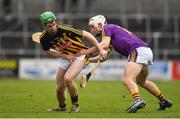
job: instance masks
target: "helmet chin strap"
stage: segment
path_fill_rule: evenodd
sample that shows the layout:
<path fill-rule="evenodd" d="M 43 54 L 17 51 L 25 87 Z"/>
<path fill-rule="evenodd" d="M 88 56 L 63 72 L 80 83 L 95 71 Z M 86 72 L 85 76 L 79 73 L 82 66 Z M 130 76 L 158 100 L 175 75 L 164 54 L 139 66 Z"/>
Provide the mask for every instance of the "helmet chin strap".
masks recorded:
<path fill-rule="evenodd" d="M 94 36 L 99 37 L 101 36 L 101 33 L 99 33 Z"/>
<path fill-rule="evenodd" d="M 99 32 L 100 33 L 96 34 L 96 37 L 100 37 L 101 36 L 102 28 L 98 28 L 97 26 L 97 28 Z"/>

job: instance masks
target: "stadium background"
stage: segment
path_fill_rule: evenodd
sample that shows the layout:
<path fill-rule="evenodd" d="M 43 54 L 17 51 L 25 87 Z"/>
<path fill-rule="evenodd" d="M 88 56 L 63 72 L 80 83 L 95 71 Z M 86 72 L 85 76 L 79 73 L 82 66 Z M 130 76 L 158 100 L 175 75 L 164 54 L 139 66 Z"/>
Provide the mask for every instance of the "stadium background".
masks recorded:
<path fill-rule="evenodd" d="M 0 68 L 1 94 L 0 104 L 7 100 L 5 93 L 7 88 L 7 95 L 10 88 L 7 87 L 13 82 L 17 79 L 21 81 L 25 79 L 36 79 L 37 81 L 45 79 L 54 79 L 58 60 L 47 56 L 41 49 L 40 45 L 32 42 L 31 35 L 35 32 L 41 31 L 42 27 L 39 19 L 39 15 L 46 10 L 50 10 L 56 13 L 59 23 L 70 24 L 81 29 L 88 30 L 88 19 L 94 15 L 101 14 L 107 18 L 108 23 L 113 23 L 118 24 L 136 34 L 148 43 L 152 49 L 154 54 L 154 64 L 151 68 L 151 73 L 149 78 L 155 80 L 162 80 L 162 85 L 165 90 L 170 84 L 174 93 L 179 86 L 179 81 L 175 82 L 171 80 L 180 80 L 180 6 L 180 0 L 0 0 Z M 93 76 L 92 80 L 96 79 L 103 80 L 119 80 L 121 79 L 126 58 L 114 52 L 113 53 L 110 60 L 100 65 Z M 29 82 L 29 84 L 27 81 L 26 86 L 33 84 L 33 86 L 29 86 L 32 90 L 39 90 L 35 83 Z M 6 111 L 6 107 L 0 106 L 0 113 L 6 115 L 1 117 L 13 117 L 11 116 L 7 116 L 2 110 Z M 90 65 L 81 73 L 85 73 L 91 69 L 92 65 Z M 98 90 L 96 84 L 93 85 L 97 88 L 91 90 Z M 13 116 L 16 117 L 25 117 L 23 116 Z M 87 45 L 91 45 L 87 41 Z M 54 81 L 53 84 L 51 88 L 54 87 Z M 174 99 L 178 99 L 178 97 L 174 97 Z M 164 117 L 172 117 L 171 115 Z M 174 117 L 180 117 L 180 116 L 176 115 Z M 53 99 L 56 96 L 52 95 Z M 89 96 L 89 95 L 82 94 L 82 95 Z M 7 109 L 7 115 L 9 110 Z M 108 117 L 116 116 L 112 115 Z M 168 82 L 163 82 L 168 80 Z M 34 115 L 33 117 L 38 117 Z M 147 117 L 154 116 L 152 115 Z M 165 116 L 158 116 L 163 117 Z M 36 83 L 41 84 L 37 82 Z"/>
<path fill-rule="evenodd" d="M 106 3 L 102 0 L 50 0 L 40 0 L 36 1 L 32 0 L 31 1 L 27 0 L 1 0 L 0 3 L 3 7 L 0 7 L 0 57 L 0 75 L 5 76 L 10 75 L 14 75 L 18 76 L 20 71 L 21 59 L 24 58 L 26 59 L 29 58 L 37 59 L 42 58 L 48 58 L 46 54 L 42 51 L 40 46 L 38 44 L 34 44 L 31 40 L 31 36 L 34 32 L 41 31 L 42 27 L 39 18 L 40 13 L 47 10 L 50 10 L 56 13 L 59 22 L 65 24 L 70 24 L 76 27 L 81 29 L 88 30 L 88 19 L 93 16 L 99 14 L 104 15 L 107 19 L 109 23 L 113 23 L 118 24 L 128 29 L 136 34 L 144 40 L 148 42 L 154 53 L 154 57 L 155 61 L 160 61 L 160 63 L 157 63 L 156 67 L 154 72 L 160 71 L 160 75 L 166 73 L 165 77 L 176 79 L 180 78 L 179 64 L 180 54 L 180 7 L 179 9 L 180 2 L 177 0 L 106 0 Z M 124 57 L 117 55 L 114 51 L 110 59 L 124 59 Z M 156 70 L 158 66 L 159 70 Z M 31 71 L 31 73 L 37 73 Z M 30 61 L 34 62 L 33 60 Z"/>

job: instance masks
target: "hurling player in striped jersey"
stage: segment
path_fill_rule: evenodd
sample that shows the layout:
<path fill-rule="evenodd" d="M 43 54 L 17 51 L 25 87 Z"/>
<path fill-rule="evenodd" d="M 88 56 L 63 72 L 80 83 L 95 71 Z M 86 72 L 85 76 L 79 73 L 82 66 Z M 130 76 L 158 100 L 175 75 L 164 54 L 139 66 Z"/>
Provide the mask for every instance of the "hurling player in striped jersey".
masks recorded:
<path fill-rule="evenodd" d="M 40 42 L 43 50 L 48 54 L 57 58 L 60 58 L 56 77 L 56 90 L 59 107 L 56 109 L 50 109 L 47 111 L 65 111 L 66 109 L 66 87 L 68 90 L 71 98 L 72 106 L 70 109 L 70 112 L 78 112 L 79 110 L 78 95 L 78 89 L 75 81 L 74 80 L 75 78 L 80 72 L 83 68 L 86 63 L 87 57 L 86 55 L 82 55 L 77 57 L 73 54 L 76 54 L 79 50 L 88 48 L 89 47 L 82 42 L 82 38 L 85 38 L 95 45 L 95 46 L 99 52 L 100 55 L 103 55 L 107 52 L 100 47 L 96 39 L 89 32 L 82 30 L 77 29 L 70 26 L 61 24 L 57 24 L 56 19 L 56 17 L 53 12 L 49 11 L 46 11 L 40 15 L 41 22 L 44 28 L 44 30 L 41 35 L 40 38 Z"/>

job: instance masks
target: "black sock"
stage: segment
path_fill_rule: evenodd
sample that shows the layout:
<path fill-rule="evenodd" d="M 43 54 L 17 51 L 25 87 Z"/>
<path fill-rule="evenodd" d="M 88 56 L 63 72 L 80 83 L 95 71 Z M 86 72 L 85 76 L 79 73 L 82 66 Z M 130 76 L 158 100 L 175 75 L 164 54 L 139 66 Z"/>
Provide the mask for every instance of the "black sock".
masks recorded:
<path fill-rule="evenodd" d="M 166 99 L 165 98 L 161 92 L 157 97 L 161 103 L 162 102 Z"/>
<path fill-rule="evenodd" d="M 78 95 L 76 96 L 71 97 L 72 104 L 79 106 L 78 105 Z"/>

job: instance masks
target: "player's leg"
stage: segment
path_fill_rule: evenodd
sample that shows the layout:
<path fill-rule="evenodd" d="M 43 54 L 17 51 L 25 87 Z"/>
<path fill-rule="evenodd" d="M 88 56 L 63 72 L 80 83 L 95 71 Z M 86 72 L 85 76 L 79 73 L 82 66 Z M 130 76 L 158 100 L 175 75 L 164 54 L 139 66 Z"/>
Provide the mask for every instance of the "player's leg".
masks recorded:
<path fill-rule="evenodd" d="M 84 61 L 84 56 L 80 58 L 77 58 L 70 66 L 65 74 L 64 79 L 66 84 L 68 88 L 72 103 L 72 109 L 71 107 L 70 112 L 78 112 L 79 108 L 78 99 L 78 90 L 77 85 L 74 79 L 75 79 L 75 78 L 80 72 L 83 68 L 85 64 Z"/>
<path fill-rule="evenodd" d="M 161 92 L 159 88 L 151 81 L 146 80 L 149 73 L 148 67 L 144 67 L 141 71 L 142 72 L 138 75 L 137 80 L 138 85 L 139 85 L 144 88 L 148 91 L 153 95 L 157 97 L 159 101 L 159 105 L 160 105 L 158 109 L 159 111 L 162 110 L 166 110 L 164 109 L 168 108 L 172 106 L 172 103 L 166 99 L 162 93 Z"/>
<path fill-rule="evenodd" d="M 136 48 L 128 57 L 128 62 L 129 62 L 125 68 L 125 76 L 124 83 L 130 92 L 134 100 L 134 104 L 128 109 L 128 112 L 135 112 L 139 109 L 144 107 L 145 106 L 145 102 L 141 99 L 138 89 L 137 84 L 137 78 L 141 71 L 144 66 L 148 64 L 151 64 L 153 59 L 153 55 L 151 49 L 147 47 L 138 47 L 140 48 Z M 128 76 L 131 76 L 129 79 Z M 127 75 L 126 73 L 127 71 Z M 133 81 L 135 82 L 132 82 Z"/>
<path fill-rule="evenodd" d="M 60 109 L 63 111 L 67 110 L 66 109 L 66 90 L 65 92 L 66 88 L 66 87 L 64 83 L 64 77 L 66 70 L 62 69 L 63 68 L 58 68 L 56 78 L 56 93 L 59 104 Z"/>
<path fill-rule="evenodd" d="M 71 62 L 68 61 L 68 60 L 61 58 L 60 60 L 59 58 L 58 71 L 57 69 L 56 80 L 56 89 L 57 99 L 59 104 L 59 108 L 55 109 L 50 109 L 47 111 L 65 111 L 66 107 L 66 91 L 65 91 L 67 86 L 66 85 L 64 80 L 64 76 L 67 70 L 71 63 Z"/>
<path fill-rule="evenodd" d="M 66 90 L 65 92 L 66 87 L 64 81 L 64 75 L 66 71 L 66 70 L 59 67 L 58 68 L 56 76 L 56 94 L 59 106 L 58 108 L 51 108 L 47 110 L 51 112 L 54 111 L 65 111 L 66 109 Z"/>
<path fill-rule="evenodd" d="M 139 64 L 134 62 L 128 62 L 125 67 L 124 74 L 123 84 L 127 87 L 128 90 L 131 94 L 134 100 L 134 104 L 129 108 L 126 110 L 130 113 L 134 113 L 139 109 L 144 107 L 145 105 L 145 103 L 140 96 L 137 84 L 136 83 L 136 78 L 139 74 L 140 73 L 143 66 L 143 64 Z"/>
<path fill-rule="evenodd" d="M 148 69 L 149 68 L 145 67 L 140 71 L 142 72 L 138 75 L 137 80 L 137 84 L 144 88 L 152 94 L 157 97 L 159 97 L 157 98 L 161 101 L 165 99 L 165 97 L 164 97 L 159 89 L 153 82 L 146 80 L 149 73 Z"/>

